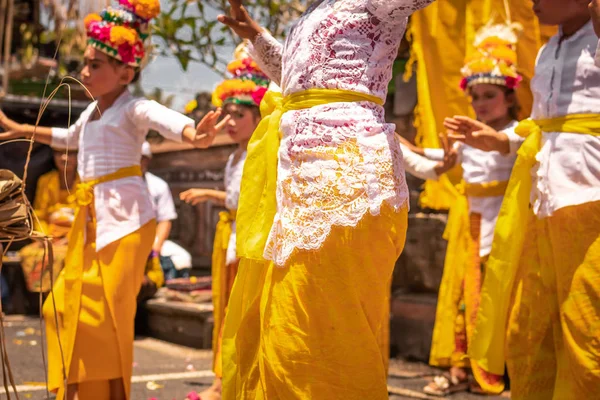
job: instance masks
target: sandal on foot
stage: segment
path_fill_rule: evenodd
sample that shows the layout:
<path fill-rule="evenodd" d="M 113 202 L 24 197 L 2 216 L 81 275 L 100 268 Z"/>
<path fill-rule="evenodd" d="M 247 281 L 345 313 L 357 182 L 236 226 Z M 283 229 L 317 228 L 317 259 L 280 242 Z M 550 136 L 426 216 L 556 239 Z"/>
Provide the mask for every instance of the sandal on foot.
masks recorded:
<path fill-rule="evenodd" d="M 461 382 L 457 377 L 446 375 L 441 375 L 433 378 L 433 381 L 423 388 L 423 392 L 427 394 L 440 397 L 444 397 L 457 392 L 466 391 L 469 389 L 469 382 L 466 380 Z"/>

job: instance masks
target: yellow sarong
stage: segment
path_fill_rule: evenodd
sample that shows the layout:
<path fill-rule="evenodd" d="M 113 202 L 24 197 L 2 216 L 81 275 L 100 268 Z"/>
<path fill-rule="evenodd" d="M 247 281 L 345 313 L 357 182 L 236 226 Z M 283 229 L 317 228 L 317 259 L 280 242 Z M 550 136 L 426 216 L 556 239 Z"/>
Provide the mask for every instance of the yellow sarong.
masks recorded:
<path fill-rule="evenodd" d="M 94 198 L 93 189 L 95 185 L 132 176 L 141 176 L 141 170 L 139 166 L 125 168 L 104 177 L 78 185 L 76 195 L 79 207 L 69 237 L 69 245 L 65 266 L 43 308 L 47 334 L 49 385 L 50 390 L 58 392 L 57 398 L 62 398 L 65 390 L 64 384 L 78 384 L 82 393 L 86 393 L 88 384 L 94 385 L 96 391 L 98 381 L 105 381 L 104 390 L 109 380 L 122 378 L 129 399 L 133 354 L 133 327 L 137 303 L 136 299 L 143 279 L 145 266 L 154 241 L 156 222 L 152 220 L 136 231 L 110 244 L 97 253 L 95 246 L 96 221 L 93 204 Z"/>
<path fill-rule="evenodd" d="M 506 331 L 513 287 L 523 253 L 523 248 L 531 221 L 529 208 L 532 185 L 531 170 L 536 162 L 536 156 L 541 147 L 542 132 L 564 132 L 578 134 L 600 135 L 600 117 L 595 114 L 574 114 L 568 116 L 536 121 L 528 120 L 521 122 L 515 132 L 527 138 L 518 152 L 518 156 L 512 173 L 496 226 L 492 251 L 487 265 L 486 276 L 482 290 L 480 310 L 473 340 L 469 348 L 469 357 L 477 361 L 480 366 L 490 373 L 501 374 L 505 371 Z"/>
<path fill-rule="evenodd" d="M 222 377 L 222 362 L 221 339 L 226 310 L 236 272 L 228 269 L 236 269 L 235 266 L 226 264 L 226 259 L 229 242 L 232 232 L 232 228 L 236 215 L 236 211 L 224 211 L 219 213 L 219 222 L 217 223 L 215 237 L 213 247 L 211 271 L 212 279 L 213 325 L 212 347 L 213 353 L 213 371 L 217 377 Z"/>
<path fill-rule="evenodd" d="M 464 182 L 457 187 L 454 203 L 451 208 L 444 236 L 448 243 L 443 275 L 439 290 L 435 321 L 430 358 L 430 365 L 441 367 L 471 367 L 477 381 L 484 391 L 490 393 L 501 393 L 505 387 L 500 377 L 483 372 L 474 360 L 462 359 L 460 353 L 456 348 L 456 325 L 459 318 L 466 329 L 461 335 L 466 334 L 466 344 L 470 343 L 478 312 L 480 295 L 481 275 L 479 256 L 479 244 L 473 243 L 473 237 L 479 239 L 479 231 L 475 236 L 470 221 L 468 197 L 494 197 L 504 195 L 508 182 L 495 181 L 479 184 L 472 184 Z M 458 309 L 465 305 L 464 314 Z"/>
<path fill-rule="evenodd" d="M 382 104 L 377 97 L 345 91 L 316 89 L 292 95 L 286 99 L 269 91 L 261 105 L 264 117 L 250 141 L 244 171 L 237 220 L 237 250 L 242 259 L 229 303 L 223 335 L 223 400 L 298 399 L 328 400 L 341 399 L 388 399 L 386 383 L 389 345 L 389 302 L 391 278 L 395 262 L 404 245 L 407 220 L 407 208 L 397 212 L 385 203 L 379 216 L 365 215 L 357 227 L 334 227 L 320 250 L 311 252 L 301 251 L 294 252 L 284 268 L 278 268 L 263 259 L 263 253 L 277 208 L 275 196 L 279 145 L 279 122 L 284 111 L 308 108 L 328 103 L 366 101 Z"/>

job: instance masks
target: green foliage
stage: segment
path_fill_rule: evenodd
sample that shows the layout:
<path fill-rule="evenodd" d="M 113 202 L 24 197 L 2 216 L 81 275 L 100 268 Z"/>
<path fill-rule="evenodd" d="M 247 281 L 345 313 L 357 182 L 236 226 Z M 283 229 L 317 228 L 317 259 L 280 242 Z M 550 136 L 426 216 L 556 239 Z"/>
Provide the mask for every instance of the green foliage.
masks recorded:
<path fill-rule="evenodd" d="M 171 0 L 169 5 L 155 21 L 156 25 L 153 34 L 155 38 L 160 38 L 161 46 L 159 46 L 161 55 L 175 55 L 183 69 L 187 70 L 190 62 L 201 62 L 219 73 L 225 73 L 227 64 L 232 58 L 232 50 L 239 42 L 239 38 L 225 26 L 219 23 L 215 18 L 220 14 L 226 14 L 228 9 L 228 0 Z M 292 21 L 298 18 L 305 9 L 310 0 L 249 0 L 244 3 L 250 14 L 276 37 L 284 37 L 286 31 Z"/>

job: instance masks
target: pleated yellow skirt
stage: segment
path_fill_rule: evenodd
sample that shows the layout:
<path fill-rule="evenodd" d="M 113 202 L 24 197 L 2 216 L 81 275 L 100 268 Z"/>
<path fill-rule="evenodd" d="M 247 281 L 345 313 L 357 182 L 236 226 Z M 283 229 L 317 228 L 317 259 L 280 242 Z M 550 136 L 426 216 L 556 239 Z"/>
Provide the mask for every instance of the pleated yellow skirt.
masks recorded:
<path fill-rule="evenodd" d="M 513 400 L 550 400 L 600 399 L 600 201 L 561 209 L 551 217 L 539 220 L 532 214 L 516 281 L 508 328 L 507 353 L 507 363 L 511 380 L 511 394 Z"/>
<path fill-rule="evenodd" d="M 66 304 L 72 301 L 71 285 L 65 283 L 65 273 L 69 268 L 69 259 L 66 260 L 65 268 L 55 283 L 53 291 L 44 304 L 43 313 L 45 319 L 48 351 L 48 377 L 50 390 L 58 393 L 57 399 L 62 400 L 65 389 L 65 375 L 67 384 L 79 384 L 79 399 L 108 400 L 108 380 L 122 378 L 129 399 L 133 357 L 134 321 L 137 303 L 136 298 L 142 283 L 145 266 L 155 238 L 156 222 L 152 220 L 136 231 L 96 252 L 95 245 L 95 222 L 87 223 L 87 241 L 83 255 L 83 273 L 81 277 L 82 285 L 79 312 L 73 332 L 69 332 L 69 327 L 65 323 Z"/>
<path fill-rule="evenodd" d="M 379 216 L 366 215 L 357 227 L 334 227 L 322 248 L 317 251 L 296 251 L 283 269 L 268 263 L 252 262 L 242 258 L 229 304 L 223 336 L 223 400 L 253 399 L 372 400 L 387 399 L 387 369 L 389 357 L 389 316 L 391 281 L 395 263 L 404 246 L 407 224 L 407 208 L 397 212 L 385 204 Z"/>

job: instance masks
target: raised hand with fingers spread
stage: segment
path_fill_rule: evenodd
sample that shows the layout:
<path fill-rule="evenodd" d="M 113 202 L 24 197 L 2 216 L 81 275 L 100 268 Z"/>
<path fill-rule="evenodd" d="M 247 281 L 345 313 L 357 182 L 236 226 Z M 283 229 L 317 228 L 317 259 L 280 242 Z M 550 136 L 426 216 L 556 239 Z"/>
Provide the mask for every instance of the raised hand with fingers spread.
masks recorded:
<path fill-rule="evenodd" d="M 456 116 L 452 118 L 446 118 L 443 125 L 450 131 L 448 138 L 460 141 L 472 147 L 485 151 L 497 151 L 503 154 L 508 154 L 510 150 L 509 138 L 505 133 L 499 132 L 487 125 L 481 122 L 465 116 Z"/>
<path fill-rule="evenodd" d="M 188 132 L 184 132 L 184 135 L 192 145 L 198 148 L 208 148 L 213 142 L 215 137 L 229 121 L 230 117 L 228 114 L 219 122 L 218 121 L 222 113 L 221 109 L 218 110 L 207 113 L 198 124 L 194 132 L 191 128 Z"/>
<path fill-rule="evenodd" d="M 230 15 L 218 15 L 218 21 L 228 26 L 239 36 L 243 39 L 247 39 L 252 40 L 260 33 L 262 29 L 258 23 L 252 19 L 247 10 L 242 4 L 242 0 L 229 0 L 230 8 Z"/>

